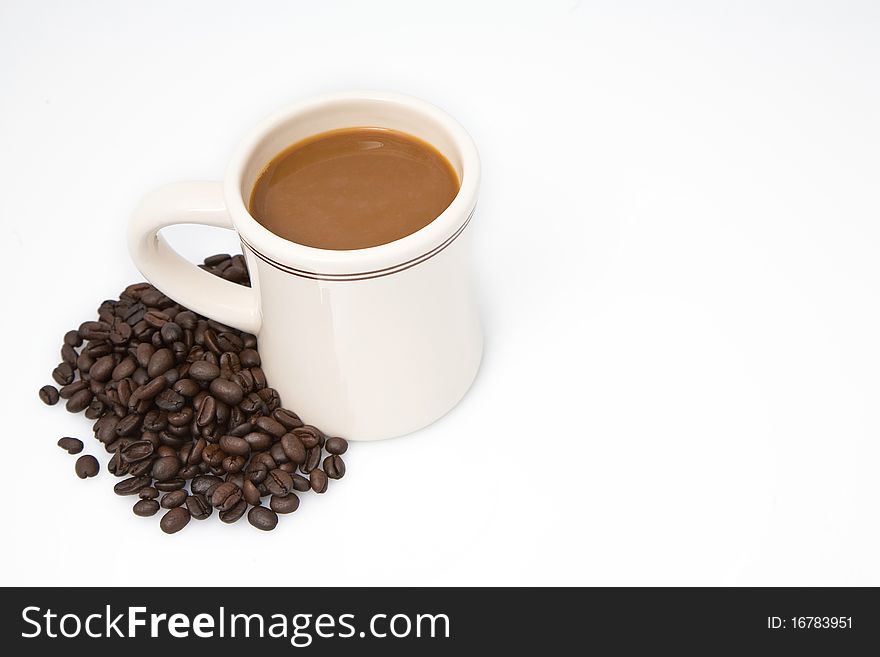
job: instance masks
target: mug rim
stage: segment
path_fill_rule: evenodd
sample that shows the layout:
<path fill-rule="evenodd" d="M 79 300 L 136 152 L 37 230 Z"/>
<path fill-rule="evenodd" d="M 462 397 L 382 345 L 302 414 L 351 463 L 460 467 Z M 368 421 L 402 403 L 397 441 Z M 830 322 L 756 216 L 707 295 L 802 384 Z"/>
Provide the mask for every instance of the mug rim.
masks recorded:
<path fill-rule="evenodd" d="M 480 160 L 475 144 L 463 127 L 447 113 L 428 102 L 404 94 L 370 91 L 349 91 L 314 96 L 294 103 L 274 112 L 255 125 L 238 144 L 228 165 L 224 182 L 224 193 L 226 205 L 242 244 L 256 256 L 279 269 L 308 278 L 323 280 L 347 280 L 383 276 L 412 267 L 440 252 L 463 232 L 473 214 L 480 177 Z M 328 106 L 360 101 L 374 101 L 402 106 L 424 116 L 442 128 L 458 150 L 461 162 L 461 178 L 458 192 L 448 207 L 426 226 L 397 240 L 368 248 L 348 250 L 332 250 L 306 246 L 278 236 L 261 225 L 251 214 L 242 193 L 242 184 L 246 169 L 258 145 L 276 129 L 300 115 Z"/>

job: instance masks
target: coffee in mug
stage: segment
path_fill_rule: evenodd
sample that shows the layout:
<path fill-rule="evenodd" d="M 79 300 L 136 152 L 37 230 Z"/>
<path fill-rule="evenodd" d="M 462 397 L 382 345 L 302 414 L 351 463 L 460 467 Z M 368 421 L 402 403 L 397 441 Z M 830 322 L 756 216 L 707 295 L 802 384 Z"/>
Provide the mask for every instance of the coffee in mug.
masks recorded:
<path fill-rule="evenodd" d="M 422 229 L 447 209 L 459 190 L 458 176 L 449 161 L 435 148 L 421 139 L 397 130 L 372 127 L 360 127 L 335 130 L 312 136 L 289 147 L 273 158 L 260 175 L 251 194 L 249 208 L 251 215 L 261 224 L 276 235 L 296 243 L 320 249 L 349 250 L 373 247 L 395 241 Z"/>

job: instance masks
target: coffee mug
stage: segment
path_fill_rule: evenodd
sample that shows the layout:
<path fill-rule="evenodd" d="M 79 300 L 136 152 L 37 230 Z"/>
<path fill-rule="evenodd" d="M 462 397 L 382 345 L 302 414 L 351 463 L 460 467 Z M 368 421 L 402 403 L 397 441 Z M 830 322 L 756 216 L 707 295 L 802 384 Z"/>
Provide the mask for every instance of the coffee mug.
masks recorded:
<path fill-rule="evenodd" d="M 234 152 L 223 182 L 184 182 L 161 187 L 142 200 L 131 218 L 128 233 L 129 250 L 137 267 L 154 286 L 183 305 L 214 320 L 258 336 L 263 370 L 286 406 L 326 432 L 353 440 L 375 440 L 407 434 L 432 422 L 454 407 L 472 384 L 482 356 L 482 335 L 475 297 L 471 258 L 471 228 L 480 179 L 480 163 L 475 145 L 463 128 L 447 114 L 422 100 L 390 93 L 359 92 L 331 94 L 306 100 L 275 113 L 256 126 Z M 451 162 L 461 181 L 460 190 L 448 208 L 429 225 L 396 241 L 365 249 L 343 251 L 312 248 L 283 239 L 264 228 L 249 213 L 246 202 L 260 173 L 275 155 L 304 138 L 334 129 L 367 126 L 393 129 L 414 135 L 433 145 Z M 174 251 L 159 231 L 174 224 L 199 224 L 227 228 L 237 232 L 250 273 L 251 288 L 225 281 L 193 265 Z"/>

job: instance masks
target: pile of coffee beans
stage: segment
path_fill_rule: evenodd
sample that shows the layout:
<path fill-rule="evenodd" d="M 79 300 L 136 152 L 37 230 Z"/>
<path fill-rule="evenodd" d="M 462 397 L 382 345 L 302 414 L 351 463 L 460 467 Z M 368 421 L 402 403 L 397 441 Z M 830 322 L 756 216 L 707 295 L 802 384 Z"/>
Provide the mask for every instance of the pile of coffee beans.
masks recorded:
<path fill-rule="evenodd" d="M 118 495 L 137 496 L 133 514 L 146 518 L 166 509 L 159 526 L 168 534 L 182 530 L 192 518 L 204 521 L 216 508 L 221 521 L 232 524 L 246 514 L 251 525 L 264 531 L 276 528 L 278 515 L 296 512 L 301 492 L 325 493 L 330 479 L 341 479 L 346 472 L 342 456 L 349 446 L 343 438 L 325 436 L 318 428 L 303 423 L 295 412 L 282 408 L 278 392 L 269 386 L 262 369 L 256 337 L 206 318 L 177 304 L 147 282 L 128 286 L 117 299 L 101 302 L 97 321 L 87 321 L 64 336 L 60 362 L 51 375 L 60 388 L 48 384 L 39 390 L 39 398 L 49 406 L 65 399 L 67 410 L 94 420 L 94 434 L 111 456 L 107 469 L 121 479 L 113 489 Z M 241 285 L 250 285 L 244 257 L 221 254 L 204 259 L 203 270 Z M 79 456 L 74 472 L 83 479 L 99 474 L 99 463 L 93 455 Z M 83 441 L 64 436 L 57 444 L 72 455 L 83 451 Z"/>

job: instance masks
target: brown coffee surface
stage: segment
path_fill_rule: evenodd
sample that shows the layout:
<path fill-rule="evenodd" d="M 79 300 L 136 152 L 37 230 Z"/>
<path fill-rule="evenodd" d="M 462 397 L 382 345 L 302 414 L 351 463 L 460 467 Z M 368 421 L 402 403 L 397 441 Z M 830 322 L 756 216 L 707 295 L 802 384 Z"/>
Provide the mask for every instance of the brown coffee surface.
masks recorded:
<path fill-rule="evenodd" d="M 252 193 L 249 208 L 253 217 L 271 232 L 293 242 L 322 249 L 347 250 L 366 248 L 388 243 L 409 235 L 428 225 L 449 206 L 460 188 L 457 174 L 447 159 L 431 145 L 407 133 L 381 128 L 364 127 L 336 130 L 316 135 L 293 145 L 276 156 L 259 176 Z"/>

